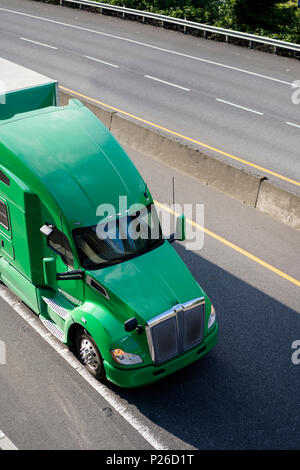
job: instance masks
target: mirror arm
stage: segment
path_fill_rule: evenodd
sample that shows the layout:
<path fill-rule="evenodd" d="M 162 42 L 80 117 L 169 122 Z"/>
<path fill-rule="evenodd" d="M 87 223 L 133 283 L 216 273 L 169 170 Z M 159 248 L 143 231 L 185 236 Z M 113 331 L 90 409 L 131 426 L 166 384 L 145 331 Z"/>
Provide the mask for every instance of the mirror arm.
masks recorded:
<path fill-rule="evenodd" d="M 171 234 L 168 240 L 170 244 L 171 242 L 171 244 L 174 243 L 176 240 L 176 236 L 174 232 L 173 234 Z"/>

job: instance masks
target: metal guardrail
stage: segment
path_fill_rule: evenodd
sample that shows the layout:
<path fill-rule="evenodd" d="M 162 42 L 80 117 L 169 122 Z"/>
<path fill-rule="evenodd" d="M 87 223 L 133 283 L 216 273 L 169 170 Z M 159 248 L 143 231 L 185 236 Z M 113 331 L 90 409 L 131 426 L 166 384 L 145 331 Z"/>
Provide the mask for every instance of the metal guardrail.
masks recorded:
<path fill-rule="evenodd" d="M 176 18 L 144 11 L 98 2 L 87 0 L 59 0 L 60 5 L 67 3 L 78 4 L 81 9 L 83 5 L 101 9 L 99 10 L 108 10 L 122 13 L 124 19 L 126 15 L 128 15 L 141 17 L 144 23 L 145 18 L 160 21 L 162 24 L 167 23 L 183 26 L 185 33 L 188 27 L 189 28 L 203 31 L 205 38 L 207 33 L 210 33 L 225 36 L 226 42 L 230 42 L 230 38 L 235 38 L 247 41 L 249 42 L 249 46 L 252 48 L 255 43 L 259 43 L 273 47 L 275 53 L 279 49 L 283 49 L 300 52 L 300 44 L 287 42 L 243 32 L 236 31 L 212 26 L 191 21 L 184 19 Z"/>

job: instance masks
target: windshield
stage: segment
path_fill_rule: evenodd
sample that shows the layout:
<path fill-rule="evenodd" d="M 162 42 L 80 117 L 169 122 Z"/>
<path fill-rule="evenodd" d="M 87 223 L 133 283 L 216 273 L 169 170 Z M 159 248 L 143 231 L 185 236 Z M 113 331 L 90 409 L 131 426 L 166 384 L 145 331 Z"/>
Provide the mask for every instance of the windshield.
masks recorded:
<path fill-rule="evenodd" d="M 158 216 L 154 204 L 144 207 L 133 215 L 127 215 L 114 220 L 88 227 L 73 230 L 73 235 L 82 267 L 89 269 L 97 269 L 121 262 L 149 251 L 153 249 L 162 243 L 162 233 Z"/>

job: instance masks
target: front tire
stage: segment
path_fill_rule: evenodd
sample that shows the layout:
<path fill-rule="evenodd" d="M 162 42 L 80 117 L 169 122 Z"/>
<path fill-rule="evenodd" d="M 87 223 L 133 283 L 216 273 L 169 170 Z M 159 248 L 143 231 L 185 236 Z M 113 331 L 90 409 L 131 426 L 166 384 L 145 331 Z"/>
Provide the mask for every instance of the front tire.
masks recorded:
<path fill-rule="evenodd" d="M 101 354 L 95 342 L 91 336 L 84 330 L 81 330 L 77 332 L 75 344 L 77 357 L 78 357 L 80 361 L 92 375 L 100 381 L 104 381 L 106 377 L 103 361 Z"/>

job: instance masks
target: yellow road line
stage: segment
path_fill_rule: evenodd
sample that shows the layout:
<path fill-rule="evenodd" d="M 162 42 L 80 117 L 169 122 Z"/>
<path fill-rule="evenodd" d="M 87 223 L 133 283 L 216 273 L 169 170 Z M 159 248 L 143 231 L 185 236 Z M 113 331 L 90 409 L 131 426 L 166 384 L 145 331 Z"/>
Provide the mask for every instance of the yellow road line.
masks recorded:
<path fill-rule="evenodd" d="M 300 186 L 300 182 L 298 182 L 271 171 L 242 159 L 234 156 L 196 140 L 190 138 L 178 133 L 141 118 L 95 99 L 64 87 L 60 86 L 61 89 L 80 97 L 101 105 L 115 111 L 164 131 L 176 136 L 197 144 L 201 146 L 248 165 L 261 170 L 296 185 Z M 220 236 L 189 219 L 186 219 L 189 224 L 202 231 L 206 234 L 246 257 L 257 263 L 281 277 L 285 279 L 300 288 L 300 281 L 287 274 L 259 258 L 227 240 Z M 155 202 L 157 205 L 175 215 L 179 215 L 162 204 L 156 201 Z"/>
<path fill-rule="evenodd" d="M 213 232 L 196 223 L 192 220 L 187 218 L 186 222 L 218 241 L 244 256 L 248 258 L 281 277 L 290 282 L 300 288 L 300 281 L 292 277 L 280 270 L 259 258 L 236 245 Z M 175 212 L 166 206 L 162 204 L 157 201 L 154 201 L 156 205 L 174 215 L 179 216 L 180 214 Z"/>
<path fill-rule="evenodd" d="M 168 133 L 175 136 L 198 145 L 202 147 L 213 151 L 219 154 L 249 166 L 273 176 L 280 179 L 300 187 L 300 182 L 289 178 L 260 166 L 221 150 L 216 148 L 197 140 L 191 138 L 161 126 L 132 114 L 115 107 L 106 104 L 100 101 L 67 88 L 60 86 L 59 88 L 63 90 L 90 101 L 96 103 L 127 116 L 144 123 Z"/>

